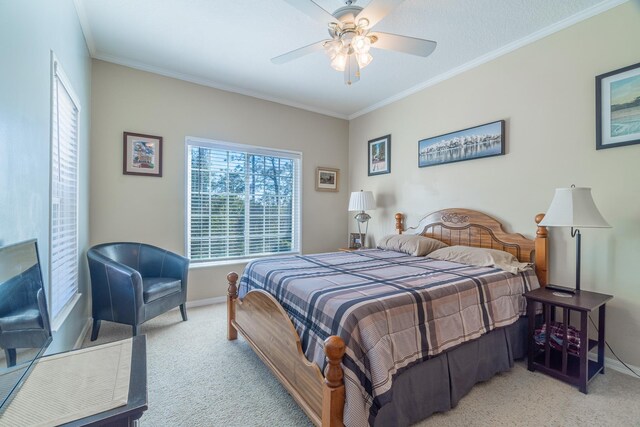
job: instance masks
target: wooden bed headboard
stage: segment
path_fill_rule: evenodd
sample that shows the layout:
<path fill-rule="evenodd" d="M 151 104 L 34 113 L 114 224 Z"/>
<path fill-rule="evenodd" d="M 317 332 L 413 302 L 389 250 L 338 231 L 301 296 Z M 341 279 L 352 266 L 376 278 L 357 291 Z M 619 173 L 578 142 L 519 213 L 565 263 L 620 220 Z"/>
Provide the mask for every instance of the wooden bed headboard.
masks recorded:
<path fill-rule="evenodd" d="M 536 238 L 532 240 L 516 233 L 508 233 L 503 229 L 502 224 L 495 219 L 483 213 L 474 210 L 453 208 L 434 212 L 422 218 L 417 226 L 405 229 L 404 224 L 404 216 L 401 212 L 395 215 L 397 231 L 401 234 L 418 234 L 437 239 L 449 245 L 459 245 L 503 250 L 512 254 L 522 262 L 533 262 L 540 285 L 545 286 L 548 282 L 548 235 L 546 227 L 538 225 L 544 217 L 544 213 L 536 215 L 535 220 L 537 227 Z"/>

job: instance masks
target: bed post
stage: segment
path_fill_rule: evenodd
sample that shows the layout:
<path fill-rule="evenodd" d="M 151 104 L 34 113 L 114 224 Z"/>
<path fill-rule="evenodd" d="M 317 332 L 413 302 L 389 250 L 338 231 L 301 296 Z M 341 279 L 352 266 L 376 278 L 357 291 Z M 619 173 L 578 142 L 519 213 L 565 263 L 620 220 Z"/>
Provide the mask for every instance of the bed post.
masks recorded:
<path fill-rule="evenodd" d="M 227 336 L 228 340 L 233 340 L 237 339 L 237 329 L 231 324 L 235 321 L 236 307 L 236 300 L 238 296 L 237 284 L 238 276 L 237 272 L 231 272 L 227 275 L 228 287 L 227 310 Z"/>
<path fill-rule="evenodd" d="M 403 232 L 403 214 L 401 213 L 396 213 L 395 216 L 396 223 L 395 227 L 398 232 L 398 234 L 402 234 Z"/>
<path fill-rule="evenodd" d="M 325 373 L 325 378 L 323 386 L 322 421 L 322 427 L 343 427 L 343 414 L 345 398 L 345 391 L 343 378 L 344 374 L 341 364 L 345 351 L 345 343 L 340 337 L 333 335 L 325 340 L 324 350 L 327 357 L 328 363 Z"/>
<path fill-rule="evenodd" d="M 541 213 L 535 216 L 535 221 L 538 226 L 537 227 L 535 242 L 535 268 L 539 283 L 543 288 L 548 282 L 548 261 L 549 263 L 548 254 L 548 232 L 546 227 L 539 225 L 546 214 Z"/>

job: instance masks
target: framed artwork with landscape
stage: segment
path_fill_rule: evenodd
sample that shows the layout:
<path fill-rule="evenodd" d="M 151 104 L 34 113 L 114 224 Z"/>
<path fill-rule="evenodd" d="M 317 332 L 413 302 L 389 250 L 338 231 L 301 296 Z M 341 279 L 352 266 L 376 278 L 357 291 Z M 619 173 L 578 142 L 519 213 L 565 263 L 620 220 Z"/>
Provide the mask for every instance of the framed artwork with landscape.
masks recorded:
<path fill-rule="evenodd" d="M 640 63 L 639 63 L 600 75 L 596 77 L 596 149 L 603 149 L 640 143 Z"/>
<path fill-rule="evenodd" d="M 391 135 L 388 135 L 368 141 L 368 175 L 370 176 L 390 173 L 390 169 L 391 165 L 390 161 L 391 153 L 390 149 L 391 139 Z"/>
<path fill-rule="evenodd" d="M 123 174 L 145 176 L 162 177 L 162 144 L 163 138 L 159 136 L 148 135 L 128 132 L 124 132 L 123 137 Z"/>
<path fill-rule="evenodd" d="M 425 167 L 486 157 L 505 155 L 505 121 L 501 120 L 421 140 L 418 143 L 418 167 Z"/>
<path fill-rule="evenodd" d="M 316 191 L 328 191 L 335 192 L 339 191 L 338 183 L 339 175 L 339 169 L 323 167 L 318 167 L 316 170 L 316 187 L 315 185 Z"/>

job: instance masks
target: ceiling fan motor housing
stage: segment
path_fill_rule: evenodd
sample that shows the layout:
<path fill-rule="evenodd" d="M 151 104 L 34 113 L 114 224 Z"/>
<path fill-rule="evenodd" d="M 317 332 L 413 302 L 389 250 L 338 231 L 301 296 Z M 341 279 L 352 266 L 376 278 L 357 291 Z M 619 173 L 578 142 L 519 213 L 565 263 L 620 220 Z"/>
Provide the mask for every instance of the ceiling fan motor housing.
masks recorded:
<path fill-rule="evenodd" d="M 337 19 L 344 25 L 346 23 L 352 23 L 355 27 L 355 19 L 358 14 L 362 11 L 362 7 L 352 5 L 348 5 L 340 8 L 335 11 L 332 15 Z"/>

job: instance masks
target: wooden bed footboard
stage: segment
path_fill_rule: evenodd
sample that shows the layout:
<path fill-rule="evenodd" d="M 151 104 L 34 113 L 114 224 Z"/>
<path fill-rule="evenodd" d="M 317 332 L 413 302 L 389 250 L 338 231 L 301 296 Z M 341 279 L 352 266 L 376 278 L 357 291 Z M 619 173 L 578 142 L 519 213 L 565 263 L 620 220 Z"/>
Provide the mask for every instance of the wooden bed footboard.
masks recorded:
<path fill-rule="evenodd" d="M 238 273 L 232 272 L 226 276 L 229 284 L 227 303 L 228 318 L 227 333 L 228 340 L 235 340 L 239 331 L 257 354 L 272 371 L 298 404 L 316 425 L 324 427 L 336 427 L 343 426 L 343 413 L 345 394 L 341 362 L 345 352 L 345 343 L 339 336 L 331 336 L 326 340 L 324 349 L 328 362 L 324 378 L 317 364 L 308 361 L 303 353 L 299 337 L 292 323 L 283 308 L 269 293 L 259 290 L 250 291 L 241 301 L 238 297 Z"/>
<path fill-rule="evenodd" d="M 342 427 L 345 398 L 344 373 L 341 363 L 346 350 L 344 341 L 339 336 L 331 336 L 325 342 L 324 350 L 328 363 L 323 376 L 318 366 L 308 361 L 303 353 L 299 337 L 288 315 L 275 298 L 265 291 L 257 290 L 250 291 L 242 300 L 238 296 L 238 273 L 232 272 L 226 276 L 229 284 L 227 303 L 228 316 L 227 335 L 228 340 L 235 340 L 239 331 L 258 355 L 271 370 L 315 425 L 325 427 Z M 419 234 L 438 239 L 448 244 L 500 249 L 512 253 L 522 262 L 534 262 L 537 276 L 541 286 L 545 286 L 548 280 L 548 238 L 546 228 L 539 225 L 545 214 L 538 214 L 535 219 L 537 229 L 535 241 L 518 234 L 505 232 L 500 222 L 480 212 L 464 209 L 444 209 L 423 217 L 416 227 L 404 228 L 404 215 L 398 212 L 395 216 L 397 233 Z"/>

